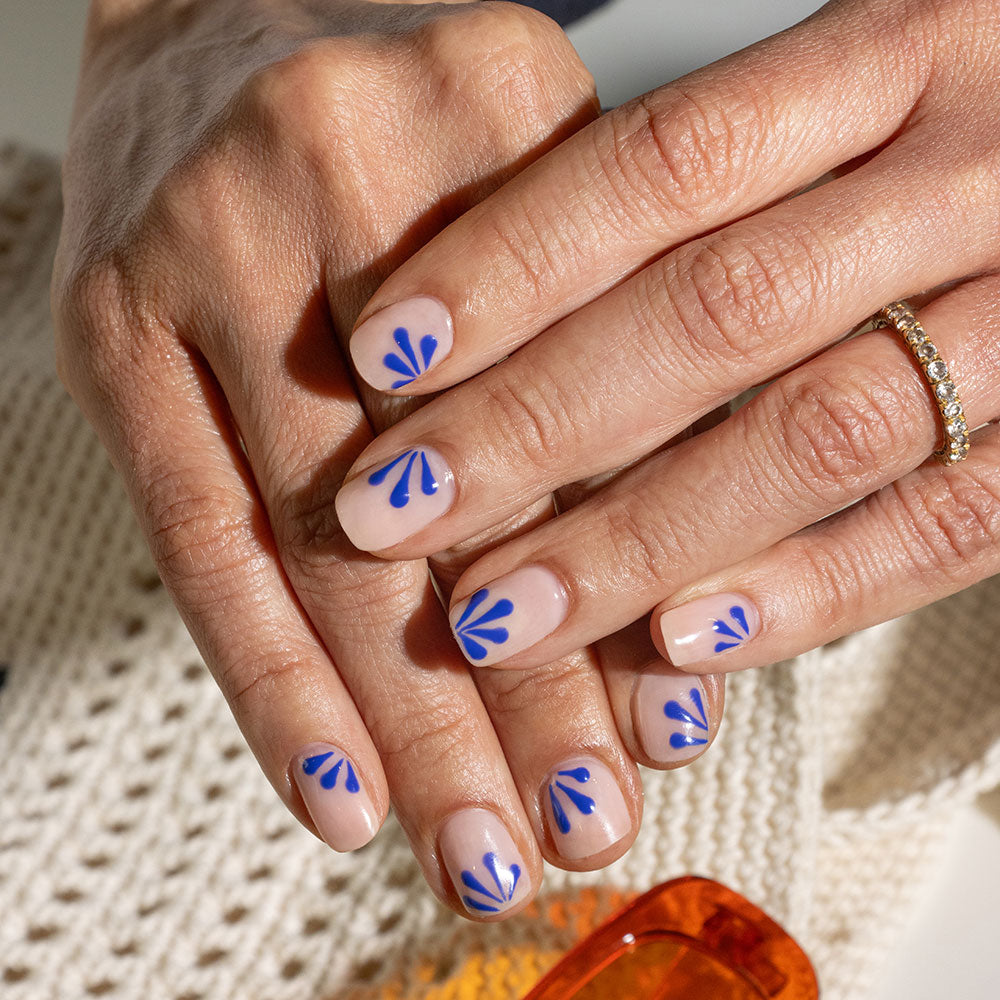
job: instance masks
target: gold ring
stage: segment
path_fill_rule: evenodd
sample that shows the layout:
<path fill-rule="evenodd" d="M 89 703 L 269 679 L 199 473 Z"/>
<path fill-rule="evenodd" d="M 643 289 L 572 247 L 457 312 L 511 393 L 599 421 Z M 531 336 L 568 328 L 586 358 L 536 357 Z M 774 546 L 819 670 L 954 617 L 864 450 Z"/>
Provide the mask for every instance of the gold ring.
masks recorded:
<path fill-rule="evenodd" d="M 899 333 L 918 362 L 940 412 L 944 430 L 943 444 L 934 454 L 944 465 L 952 465 L 964 459 L 970 448 L 968 427 L 957 388 L 952 380 L 946 363 L 906 302 L 896 301 L 885 306 L 872 317 L 873 328 L 892 327 Z"/>

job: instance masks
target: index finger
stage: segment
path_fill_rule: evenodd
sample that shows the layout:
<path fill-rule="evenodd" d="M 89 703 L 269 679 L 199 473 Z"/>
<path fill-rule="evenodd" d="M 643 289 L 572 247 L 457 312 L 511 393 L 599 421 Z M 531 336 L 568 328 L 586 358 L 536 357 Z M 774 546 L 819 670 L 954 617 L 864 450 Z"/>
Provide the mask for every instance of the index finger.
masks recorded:
<path fill-rule="evenodd" d="M 786 196 L 837 166 L 888 141 L 913 109 L 929 72 L 927 51 L 909 42 L 895 5 L 835 4 L 792 29 L 621 106 L 568 139 L 440 233 L 386 280 L 362 312 L 349 346 L 359 375 L 376 389 L 412 394 L 437 391 L 475 374 L 673 246 Z"/>

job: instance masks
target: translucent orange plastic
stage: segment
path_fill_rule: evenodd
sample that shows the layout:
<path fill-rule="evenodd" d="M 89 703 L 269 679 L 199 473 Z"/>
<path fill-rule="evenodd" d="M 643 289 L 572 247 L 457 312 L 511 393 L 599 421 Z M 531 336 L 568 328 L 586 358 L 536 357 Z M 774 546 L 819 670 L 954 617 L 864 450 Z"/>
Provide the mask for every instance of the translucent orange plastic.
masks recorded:
<path fill-rule="evenodd" d="M 523 1000 L 817 1000 L 819 993 L 815 972 L 803 950 L 776 922 L 740 895 L 714 881 L 698 877 L 684 877 L 662 884 L 639 897 L 571 950 Z"/>

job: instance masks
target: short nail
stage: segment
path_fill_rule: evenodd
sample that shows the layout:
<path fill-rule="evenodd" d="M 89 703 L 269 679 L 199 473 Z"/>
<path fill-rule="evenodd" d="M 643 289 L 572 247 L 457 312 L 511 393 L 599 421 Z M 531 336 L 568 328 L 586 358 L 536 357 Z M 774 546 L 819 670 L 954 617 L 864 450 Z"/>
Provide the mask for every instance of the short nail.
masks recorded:
<path fill-rule="evenodd" d="M 631 820 L 623 793 L 612 772 L 602 762 L 590 757 L 579 757 L 563 762 L 548 778 L 543 795 L 543 807 L 555 847 L 564 859 L 579 859 L 596 855 L 621 840 L 631 830 Z"/>
<path fill-rule="evenodd" d="M 445 823 L 440 834 L 441 855 L 446 870 L 467 911 L 473 916 L 484 917 L 507 911 L 519 903 L 529 891 L 526 866 L 509 832 L 497 816 L 488 810 L 473 808 L 454 813 Z"/>
<path fill-rule="evenodd" d="M 639 741 L 644 751 L 651 760 L 665 764 L 691 759 L 704 751 L 711 738 L 705 689 L 700 678 L 657 670 L 654 666 L 640 676 L 634 689 L 632 706 L 633 720 Z"/>
<path fill-rule="evenodd" d="M 365 551 L 375 551 L 392 546 L 421 530 L 449 509 L 455 498 L 455 482 L 453 473 L 443 457 L 431 448 L 421 447 L 407 450 L 390 460 L 366 471 L 343 486 L 335 499 L 336 511 L 345 534 L 356 547 Z"/>
<path fill-rule="evenodd" d="M 439 300 L 428 297 L 413 297 L 382 309 L 359 326 L 351 337 L 349 348 L 357 372 L 367 383 L 378 390 L 401 389 L 438 364 L 449 354 L 453 345 L 453 323 L 449 312 Z"/>
<path fill-rule="evenodd" d="M 378 820 L 375 808 L 361 781 L 353 761 L 342 751 L 331 744 L 315 743 L 303 749 L 293 763 L 294 778 L 310 815 L 324 841 L 336 851 L 345 852 L 357 849 L 370 841 L 378 830 Z"/>
<path fill-rule="evenodd" d="M 450 615 L 453 632 L 467 658 L 475 665 L 489 665 L 509 657 L 531 646 L 552 632 L 566 617 L 568 610 L 568 597 L 561 583 L 553 573 L 541 566 L 529 566 L 494 580 L 454 607 Z"/>
<path fill-rule="evenodd" d="M 660 616 L 659 625 L 669 660 L 676 666 L 699 662 L 738 647 L 754 638 L 760 631 L 761 619 L 758 609 L 745 595 L 732 593 L 719 593 L 700 598 L 665 612 Z"/>

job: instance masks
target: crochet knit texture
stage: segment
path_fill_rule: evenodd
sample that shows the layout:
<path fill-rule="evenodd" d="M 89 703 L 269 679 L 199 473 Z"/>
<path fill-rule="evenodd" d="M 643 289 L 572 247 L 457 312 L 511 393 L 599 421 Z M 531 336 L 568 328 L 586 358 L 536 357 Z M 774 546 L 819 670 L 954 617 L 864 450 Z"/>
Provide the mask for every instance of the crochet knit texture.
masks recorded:
<path fill-rule="evenodd" d="M 761 905 L 799 939 L 816 964 L 827 1000 L 870 999 L 887 949 L 939 861 L 955 805 L 1000 782 L 1000 668 L 996 654 L 1000 577 L 936 605 L 787 663 L 730 677 L 724 727 L 716 745 L 695 765 L 673 773 L 644 772 L 645 814 L 640 838 L 625 858 L 602 872 L 579 875 L 548 869 L 539 897 L 525 915 L 484 927 L 447 912 L 430 894 L 393 819 L 367 848 L 347 857 L 332 853 L 289 817 L 262 776 L 157 578 L 121 488 L 97 440 L 55 377 L 47 289 L 60 216 L 57 163 L 9 145 L 0 151 L 0 654 L 7 677 L 0 701 L 0 992 L 6 1000 L 335 1000 L 519 997 L 568 946 L 631 895 L 669 877 L 692 872 L 716 877 Z"/>

